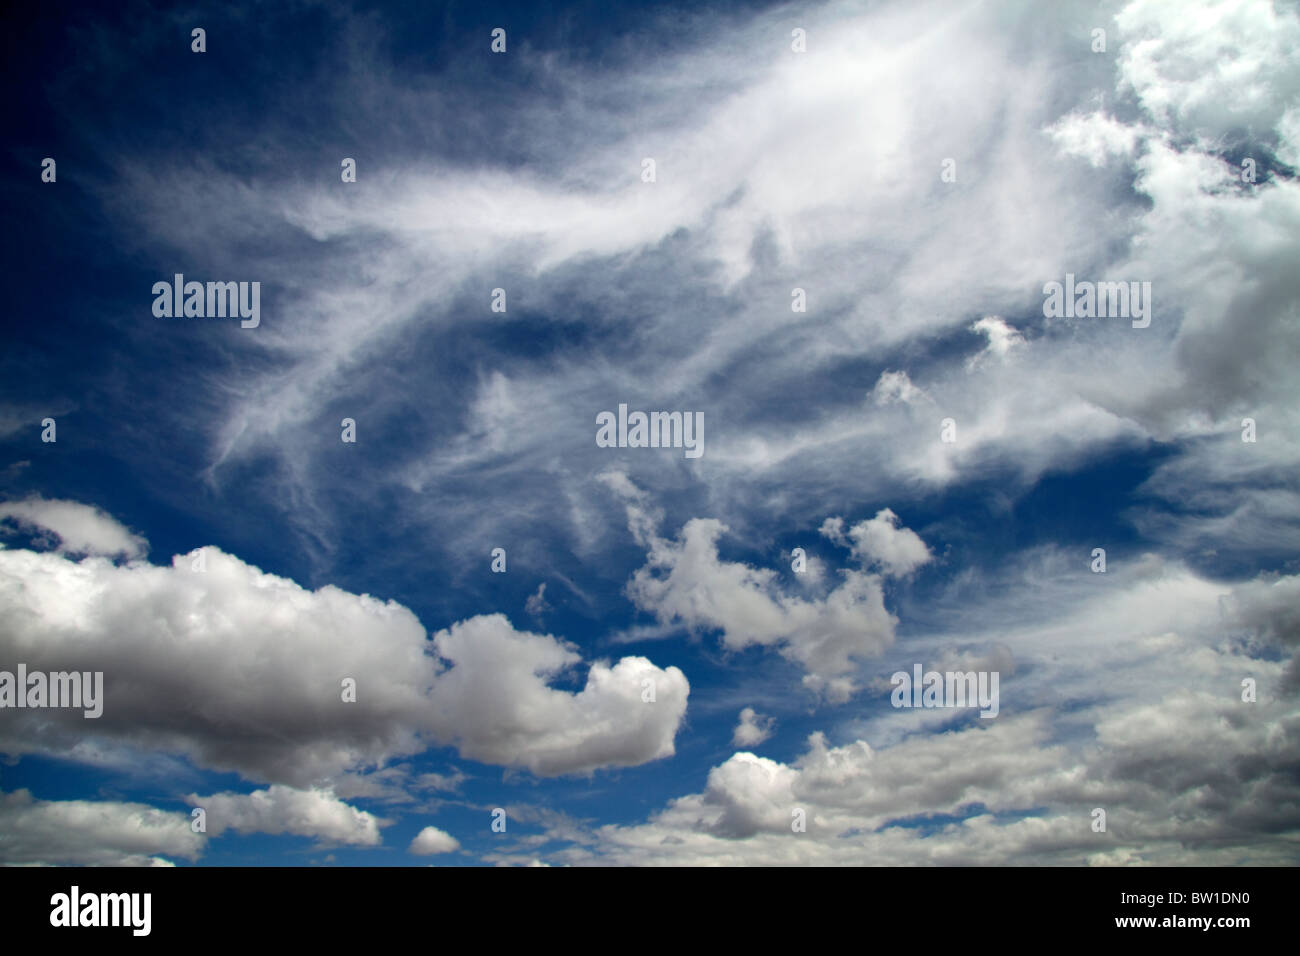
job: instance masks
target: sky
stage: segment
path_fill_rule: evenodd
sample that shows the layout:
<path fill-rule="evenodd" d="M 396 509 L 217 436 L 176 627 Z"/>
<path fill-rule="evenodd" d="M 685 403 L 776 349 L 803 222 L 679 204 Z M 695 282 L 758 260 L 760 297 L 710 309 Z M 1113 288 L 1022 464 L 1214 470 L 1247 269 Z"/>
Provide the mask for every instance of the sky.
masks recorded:
<path fill-rule="evenodd" d="M 1300 852 L 1300 9 L 1287 1 L 382 4 L 302 1 L 282 4 L 32 6 L 5 15 L 6 122 L 0 186 L 8 296 L 0 355 L 0 671 L 102 673 L 102 710 L 0 705 L 0 863 L 74 865 L 1296 865 Z M 900 706 L 896 673 L 996 675 L 996 715 L 972 706 Z M 175 278 L 259 285 L 256 314 L 159 315 Z M 602 440 L 598 422 L 621 407 L 695 421 L 694 449 Z M 1050 284 L 1124 283 L 1131 308 L 1052 309 Z"/>

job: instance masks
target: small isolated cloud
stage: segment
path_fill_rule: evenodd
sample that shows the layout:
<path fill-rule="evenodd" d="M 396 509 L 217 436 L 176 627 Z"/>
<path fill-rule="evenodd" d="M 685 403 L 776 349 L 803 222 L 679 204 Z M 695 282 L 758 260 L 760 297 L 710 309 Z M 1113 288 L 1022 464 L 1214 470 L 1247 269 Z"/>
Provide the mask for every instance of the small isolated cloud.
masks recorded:
<path fill-rule="evenodd" d="M 552 608 L 546 600 L 544 596 L 546 588 L 546 583 L 544 582 L 539 585 L 538 590 L 528 598 L 525 605 L 525 609 L 527 613 L 533 616 L 538 616 L 551 610 Z"/>
<path fill-rule="evenodd" d="M 758 714 L 750 707 L 746 707 L 739 713 L 739 722 L 733 733 L 732 744 L 739 747 L 752 747 L 762 743 L 771 737 L 776 719 Z"/>
<path fill-rule="evenodd" d="M 822 534 L 838 544 L 850 547 L 854 558 L 865 565 L 879 567 L 885 576 L 905 576 L 931 560 L 931 553 L 920 537 L 913 530 L 898 527 L 898 517 L 889 507 L 879 511 L 874 518 L 855 524 L 845 535 L 843 518 L 827 518 L 820 529 Z"/>
<path fill-rule="evenodd" d="M 427 826 L 419 832 L 408 847 L 408 852 L 418 855 L 434 855 L 454 852 L 460 848 L 459 841 L 444 831 L 432 826 Z"/>
<path fill-rule="evenodd" d="M 0 520 L 11 519 L 22 529 L 50 532 L 59 539 L 57 550 L 61 553 L 107 556 L 123 556 L 129 559 L 144 557 L 149 547 L 143 537 L 132 532 L 99 508 L 79 502 L 44 498 L 38 495 L 23 500 L 0 503 Z"/>

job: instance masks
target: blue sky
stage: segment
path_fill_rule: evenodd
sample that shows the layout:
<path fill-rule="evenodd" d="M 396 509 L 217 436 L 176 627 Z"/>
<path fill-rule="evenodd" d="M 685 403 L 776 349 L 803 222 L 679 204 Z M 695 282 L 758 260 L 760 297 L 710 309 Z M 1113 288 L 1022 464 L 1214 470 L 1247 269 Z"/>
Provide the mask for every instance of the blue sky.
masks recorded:
<path fill-rule="evenodd" d="M 1014 3 L 355 5 L 67 8 L 13 15 L 5 31 L 13 100 L 2 159 L 10 299 L 0 367 L 0 668 L 104 671 L 105 713 L 0 709 L 0 863 L 216 865 L 749 864 L 1294 864 L 1300 731 L 1297 374 L 1300 231 L 1300 18 L 1292 5 L 1132 2 L 1053 7 Z M 892 707 L 889 675 L 914 667 L 1000 674 L 999 715 Z M 703 413 L 705 449 L 597 447 L 596 415 L 619 407 Z M 1152 283 L 1151 322 L 1046 316 L 1044 284 L 1077 279 Z M 260 282 L 260 321 L 153 315 L 155 281 Z M 192 831 L 191 807 L 207 810 L 207 833 Z"/>

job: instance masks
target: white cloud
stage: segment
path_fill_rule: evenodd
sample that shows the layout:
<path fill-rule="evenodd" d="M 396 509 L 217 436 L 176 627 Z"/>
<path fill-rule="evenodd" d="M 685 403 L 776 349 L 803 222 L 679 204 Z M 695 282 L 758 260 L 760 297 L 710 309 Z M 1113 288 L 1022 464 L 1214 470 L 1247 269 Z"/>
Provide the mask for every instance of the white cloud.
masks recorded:
<path fill-rule="evenodd" d="M 290 834 L 315 838 L 323 843 L 369 846 L 381 844 L 380 828 L 384 820 L 346 804 L 329 791 L 320 789 L 300 790 L 280 785 L 245 794 L 229 792 L 204 796 L 192 794 L 186 799 L 191 805 L 205 809 L 207 832 L 213 838 L 228 830 L 243 833 Z"/>
<path fill-rule="evenodd" d="M 1112 156 L 1129 156 L 1133 154 L 1138 140 L 1138 130 L 1099 112 L 1084 114 L 1071 114 L 1063 117 L 1048 129 L 1048 133 L 1064 153 L 1084 157 L 1093 167 L 1100 167 Z"/>
<path fill-rule="evenodd" d="M 645 495 L 622 474 L 607 477 L 606 484 L 623 499 L 632 536 L 648 550 L 646 565 L 635 571 L 625 591 L 640 609 L 653 612 L 661 626 L 720 632 L 721 642 L 732 651 L 756 645 L 771 647 L 804 669 L 803 686 L 838 703 L 848 699 L 859 688 L 852 675 L 858 661 L 877 655 L 892 643 L 897 619 L 885 608 L 881 576 L 850 569 L 841 571 L 842 581 L 819 600 L 784 593 L 776 570 L 721 560 L 716 542 L 728 528 L 716 519 L 695 518 L 687 521 L 674 542 L 660 537 L 656 528 L 661 515 L 647 507 Z M 904 575 L 931 558 L 925 544 L 909 529 L 897 527 L 897 516 L 887 509 L 850 530 L 856 560 L 880 565 L 885 574 Z M 822 532 L 834 538 L 842 524 L 842 519 L 827 519 Z"/>
<path fill-rule="evenodd" d="M 545 682 L 575 665 L 582 659 L 573 648 L 547 635 L 516 631 L 503 615 L 485 615 L 461 622 L 433 636 L 437 653 L 454 665 L 438 677 L 429 696 L 432 720 L 466 757 L 488 763 L 525 767 L 540 776 L 582 772 L 601 766 L 631 766 L 673 755 L 675 733 L 685 713 L 689 684 L 678 667 L 659 668 L 643 657 L 625 657 L 613 665 L 600 660 L 589 665 L 584 688 L 575 694 L 550 688 Z M 654 689 L 654 701 L 642 699 L 650 687 Z"/>
<path fill-rule="evenodd" d="M 140 866 L 170 865 L 169 857 L 196 861 L 203 852 L 206 838 L 192 832 L 188 813 L 164 811 L 137 803 L 79 800 L 55 801 L 35 799 L 29 791 L 22 789 L 0 795 L 0 863 L 10 865 L 36 864 L 53 865 Z"/>
<path fill-rule="evenodd" d="M 851 675 L 855 660 L 875 656 L 892 642 L 897 619 L 885 608 L 880 577 L 854 570 L 842 571 L 842 581 L 821 600 L 810 600 L 782 593 L 776 570 L 720 560 L 716 542 L 726 529 L 717 519 L 688 520 L 675 541 L 652 537 L 646 565 L 635 572 L 626 591 L 636 606 L 654 613 L 661 624 L 675 624 L 694 630 L 719 631 L 723 646 L 736 651 L 755 645 L 772 647 L 805 669 L 804 686 L 835 701 L 844 701 L 858 688 Z M 629 505 L 630 525 L 638 525 L 637 507 Z"/>
<path fill-rule="evenodd" d="M 305 788 L 439 744 L 456 743 L 468 757 L 545 774 L 588 772 L 606 766 L 628 766 L 670 755 L 690 687 L 678 668 L 660 669 L 642 656 L 592 664 L 580 693 L 552 689 L 546 681 L 580 662 L 580 655 L 555 637 L 516 631 L 502 614 L 468 619 L 428 639 L 418 619 L 404 606 L 326 586 L 311 592 L 209 546 L 201 572 L 189 556 L 177 556 L 169 568 L 138 562 L 122 567 L 97 556 L 77 562 L 56 554 L 17 549 L 0 550 L 0 657 L 43 670 L 104 671 L 103 715 L 92 723 L 69 711 L 13 711 L 0 730 L 0 750 L 11 754 L 52 753 L 74 756 L 110 746 L 183 755 L 202 767 L 239 772 L 248 778 Z M 641 702 L 643 680 L 657 684 L 656 703 Z M 356 681 L 356 702 L 343 701 L 342 681 Z"/>
<path fill-rule="evenodd" d="M 912 383 L 906 371 L 886 371 L 881 374 L 871 394 L 876 405 L 886 405 L 896 403 L 913 404 L 926 397 L 924 392 Z"/>
<path fill-rule="evenodd" d="M 133 533 L 99 508 L 73 501 L 46 499 L 36 495 L 23 500 L 0 503 L 0 519 L 13 519 L 22 527 L 52 532 L 59 539 L 58 550 L 62 553 L 113 556 L 120 555 L 130 559 L 141 557 L 147 552 L 147 543 L 143 537 Z"/>
<path fill-rule="evenodd" d="M 986 316 L 972 324 L 971 330 L 983 334 L 987 340 L 986 349 L 967 360 L 967 369 L 973 368 L 990 358 L 999 360 L 1005 358 L 1012 349 L 1025 344 L 1024 338 L 1018 331 L 999 316 Z"/>
<path fill-rule="evenodd" d="M 821 528 L 821 533 L 837 543 L 849 546 L 855 559 L 865 566 L 878 566 L 886 576 L 906 576 L 932 559 L 928 548 L 914 530 L 898 527 L 898 517 L 890 508 L 880 509 L 872 519 L 865 520 L 851 527 L 845 537 L 843 518 L 827 518 Z"/>
<path fill-rule="evenodd" d="M 529 614 L 535 616 L 539 616 L 551 610 L 552 609 L 545 597 L 546 582 L 542 582 L 535 593 L 529 596 L 525 604 L 525 611 Z"/>
<path fill-rule="evenodd" d="M 315 237 L 309 255 L 296 240 L 260 256 L 261 274 L 278 278 L 294 323 L 269 323 L 239 346 L 275 360 L 234 364 L 222 377 L 209 451 L 215 485 L 242 459 L 270 456 L 293 493 L 275 496 L 314 508 L 310 537 L 328 543 L 343 533 L 327 508 L 335 465 L 315 437 L 320 409 L 345 392 L 370 420 L 409 414 L 418 440 L 386 461 L 358 461 L 354 494 L 403 484 L 439 505 L 411 508 L 412 527 L 437 526 L 449 550 L 526 522 L 566 531 L 586 550 L 609 545 L 588 502 L 590 475 L 609 463 L 580 424 L 625 394 L 646 394 L 668 407 L 703 408 L 711 424 L 708 451 L 692 477 L 732 482 L 741 501 L 754 485 L 787 485 L 796 466 L 832 493 L 864 489 L 854 469 L 865 443 L 883 458 L 869 485 L 919 473 L 929 481 L 952 481 L 970 461 L 935 462 L 907 416 L 870 415 L 805 391 L 836 363 L 874 361 L 970 324 L 972 298 L 1011 316 L 1033 307 L 1037 289 L 1069 257 L 1096 258 L 1116 245 L 1090 218 L 1097 204 L 1111 199 L 1110 184 L 1081 178 L 1041 132 L 1091 77 L 1058 69 L 1059 58 L 1078 45 L 1067 14 L 926 3 L 871 7 L 834 2 L 809 12 L 810 53 L 790 56 L 785 13 L 700 17 L 686 42 L 679 42 L 651 71 L 634 59 L 536 61 L 539 96 L 512 105 L 530 160 L 508 167 L 394 150 L 349 192 L 272 179 L 251 183 L 213 169 L 149 168 L 123 158 L 125 212 L 177 247 L 209 253 L 238 245 L 254 209 L 268 230 Z M 567 336 L 549 337 L 546 355 L 525 359 L 481 337 L 473 303 L 500 282 L 552 331 L 588 304 L 582 327 L 600 336 L 600 360 L 568 350 Z M 457 101 L 447 83 L 420 85 L 368 61 L 334 78 L 328 89 L 341 103 L 388 102 L 436 138 L 438 110 Z M 432 403 L 410 403 L 410 382 L 395 380 L 388 357 L 421 337 L 449 333 L 483 348 L 475 369 L 448 364 L 452 389 Z M 1098 414 L 1088 430 L 1072 426 L 1091 409 L 1063 384 L 1040 401 L 1043 434 L 1064 436 L 1029 459 L 1031 467 L 1124 431 L 1118 421 Z M 996 408 L 988 423 L 962 431 L 1013 460 L 1035 440 L 997 422 Z M 762 412 L 770 395 L 799 393 L 804 418 L 776 424 Z M 512 505 L 485 511 L 456 492 L 467 480 Z M 669 478 L 644 456 L 630 465 L 643 485 L 660 491 Z M 812 309 L 805 322 L 789 321 L 789 291 L 806 286 Z M 639 182 L 639 157 L 659 156 L 659 182 Z M 635 306 L 637 335 L 604 336 L 629 310 Z M 958 183 L 941 183 L 938 164 L 947 156 L 959 157 Z M 984 397 L 964 388 L 950 400 L 976 410 Z M 901 380 L 876 397 L 915 400 Z M 699 308 L 713 315 L 702 337 Z"/>
<path fill-rule="evenodd" d="M 771 737 L 775 723 L 774 718 L 759 714 L 751 707 L 744 707 L 739 714 L 739 721 L 733 732 L 732 745 L 745 748 L 757 746 Z"/>
<path fill-rule="evenodd" d="M 459 841 L 445 832 L 433 826 L 427 826 L 420 831 L 410 844 L 408 852 L 419 855 L 434 855 L 454 852 L 460 848 Z"/>
<path fill-rule="evenodd" d="M 1028 555 L 957 582 L 942 599 L 952 626 L 908 638 L 877 668 L 884 675 L 908 660 L 939 668 L 1000 670 L 1002 713 L 988 721 L 947 710 L 938 728 L 921 711 L 889 708 L 838 724 L 834 733 L 812 733 L 803 752 L 787 763 L 740 751 L 710 770 L 701 791 L 676 797 L 642 823 L 593 827 L 551 857 L 555 862 L 699 865 L 862 865 L 1128 864 L 1281 865 L 1295 856 L 1280 834 L 1300 826 L 1293 768 L 1300 752 L 1300 717 L 1290 656 L 1300 649 L 1294 602 L 1300 576 L 1269 577 L 1232 586 L 1204 579 L 1179 565 L 1152 557 L 1120 560 L 1105 577 L 1069 569 L 1055 553 Z M 1100 806 L 1109 814 L 1107 834 L 1091 831 L 1091 810 Z M 1258 680 L 1258 701 L 1241 700 L 1243 676 Z M 807 833 L 791 831 L 793 810 L 804 810 Z M 872 687 L 885 700 L 890 688 Z"/>

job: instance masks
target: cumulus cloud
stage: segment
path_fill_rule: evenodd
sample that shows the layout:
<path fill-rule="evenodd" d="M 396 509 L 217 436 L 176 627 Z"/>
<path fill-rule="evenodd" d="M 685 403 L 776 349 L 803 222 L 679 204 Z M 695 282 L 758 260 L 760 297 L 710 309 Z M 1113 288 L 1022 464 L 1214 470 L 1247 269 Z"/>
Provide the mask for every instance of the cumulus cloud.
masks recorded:
<path fill-rule="evenodd" d="M 35 799 L 27 789 L 0 794 L 0 863 L 11 865 L 171 866 L 170 857 L 196 861 L 205 848 L 205 836 L 191 832 L 191 819 L 187 813 L 161 810 L 137 803 L 81 800 L 56 801 Z"/>
<path fill-rule="evenodd" d="M 643 825 L 598 827 L 596 847 L 567 850 L 560 857 L 573 862 L 704 864 L 928 864 L 985 865 L 1014 863 L 1103 864 L 1121 856 L 1126 862 L 1170 865 L 1206 859 L 1226 864 L 1284 863 L 1290 854 L 1271 834 L 1296 825 L 1295 784 L 1289 777 L 1296 758 L 1300 716 L 1275 706 L 1251 712 L 1231 695 L 1178 692 L 1156 702 L 1136 702 L 1113 713 L 1091 711 L 1095 745 L 1079 748 L 1052 741 L 1050 714 L 1036 711 L 949 733 L 916 736 L 880 751 L 860 739 L 834 748 L 820 732 L 810 736 L 807 750 L 790 765 L 741 751 L 709 772 L 705 791 L 676 799 Z M 1108 811 L 1108 833 L 1092 833 L 1090 813 L 1098 805 Z M 953 818 L 931 831 L 899 825 L 936 816 Z M 807 831 L 792 831 L 795 810 L 803 810 Z"/>
<path fill-rule="evenodd" d="M 116 565 L 101 556 L 74 561 L 59 554 L 0 549 L 0 657 L 40 670 L 104 671 L 103 716 L 90 723 L 71 711 L 15 711 L 0 728 L 0 750 L 11 754 L 48 753 L 77 756 L 104 746 L 181 754 L 203 767 L 240 772 L 247 778 L 305 788 L 441 744 L 456 743 L 468 757 L 545 774 L 588 772 L 603 766 L 628 766 L 670 755 L 690 687 L 678 668 L 660 669 L 641 656 L 593 663 L 578 694 L 550 688 L 547 681 L 581 662 L 573 648 L 551 636 L 516 631 L 502 614 L 472 618 L 437 633 L 430 642 L 418 619 L 404 606 L 326 586 L 312 592 L 209 546 L 200 571 L 191 557 L 175 557 L 171 566 Z M 655 703 L 642 703 L 642 685 L 649 680 L 658 689 Z M 342 687 L 355 680 L 356 700 L 345 702 Z"/>
<path fill-rule="evenodd" d="M 1042 575 L 1046 568 L 1000 568 L 997 578 L 974 580 L 945 599 L 965 605 L 952 630 L 914 636 L 879 667 L 884 674 L 907 658 L 941 668 L 998 669 L 1002 674 L 1002 711 L 993 721 L 942 711 L 946 726 L 935 727 L 923 711 L 892 708 L 840 724 L 834 733 L 813 731 L 801 753 L 785 762 L 740 751 L 711 769 L 698 790 L 673 799 L 643 822 L 592 827 L 552 857 L 561 862 L 697 865 L 854 865 L 1157 864 L 1282 865 L 1294 861 L 1293 849 L 1275 837 L 1300 825 L 1294 769 L 1300 759 L 1300 711 L 1278 652 L 1295 650 L 1294 575 L 1227 585 L 1199 577 L 1178 564 L 1151 559 L 1131 563 L 1102 590 L 1090 575 Z M 1108 832 L 1091 831 L 1091 810 L 1107 810 Z M 1241 677 L 1258 680 L 1258 700 L 1243 701 Z M 793 811 L 802 810 L 807 832 L 792 831 Z"/>
<path fill-rule="evenodd" d="M 317 838 L 321 843 L 372 846 L 381 843 L 380 827 L 385 822 L 371 814 L 348 805 L 326 790 L 299 790 L 279 784 L 247 794 L 228 792 L 202 797 L 193 793 L 186 799 L 191 805 L 205 809 L 207 833 L 214 838 L 228 830 L 243 833 L 289 834 Z"/>
<path fill-rule="evenodd" d="M 22 500 L 0 503 L 0 519 L 12 519 L 22 528 L 53 533 L 58 540 L 57 551 L 87 555 L 121 556 L 131 559 L 141 557 L 147 552 L 147 543 L 143 537 L 132 532 L 99 508 L 78 502 L 45 498 L 37 495 Z"/>
<path fill-rule="evenodd" d="M 740 747 L 754 747 L 770 738 L 775 724 L 774 718 L 759 714 L 751 707 L 744 707 L 739 714 L 739 721 L 733 732 L 732 741 L 733 745 Z"/>
<path fill-rule="evenodd" d="M 862 740 L 833 748 L 819 732 L 810 737 L 807 750 L 790 765 L 740 752 L 709 772 L 705 791 L 677 799 L 645 824 L 598 828 L 599 845 L 562 854 L 571 861 L 695 864 L 934 864 L 983 865 L 1012 863 L 1103 864 L 1124 856 L 1128 862 L 1175 864 L 1197 859 L 1239 864 L 1285 862 L 1289 852 L 1270 838 L 1275 829 L 1295 826 L 1294 783 L 1289 781 L 1300 717 L 1274 708 L 1249 715 L 1231 698 L 1183 692 L 1160 701 L 1138 703 L 1112 716 L 1094 716 L 1097 747 L 1076 750 L 1051 741 L 1047 714 L 1035 711 L 982 727 L 911 739 L 879 752 Z M 955 818 L 932 830 L 907 828 L 898 824 L 937 815 Z M 1108 810 L 1108 833 L 1092 833 L 1090 811 L 1098 805 Z M 804 811 L 807 832 L 792 831 L 795 809 Z M 1215 833 L 1213 849 L 1203 845 Z"/>
<path fill-rule="evenodd" d="M 854 558 L 865 565 L 879 567 L 883 574 L 890 576 L 905 576 L 931 560 L 930 550 L 915 532 L 907 528 L 900 528 L 898 516 L 890 508 L 880 510 L 874 517 L 853 525 L 845 535 L 843 518 L 827 518 L 821 528 L 821 533 L 836 543 L 850 547 Z"/>
<path fill-rule="evenodd" d="M 420 831 L 410 844 L 408 852 L 418 855 L 434 855 L 454 852 L 460 848 L 459 841 L 447 833 L 433 826 L 427 826 Z"/>
<path fill-rule="evenodd" d="M 467 757 L 489 763 L 525 767 L 540 776 L 580 772 L 601 766 L 631 766 L 673 755 L 675 732 L 685 713 L 689 684 L 678 667 L 659 668 L 643 657 L 624 657 L 615 664 L 596 660 L 588 669 L 584 688 L 575 694 L 553 689 L 545 683 L 582 660 L 574 648 L 549 636 L 516 631 L 502 614 L 475 617 L 439 632 L 433 638 L 437 653 L 454 665 L 436 681 L 429 698 L 433 720 Z"/>
<path fill-rule="evenodd" d="M 653 612 L 660 623 L 704 631 L 719 631 L 723 646 L 734 651 L 753 646 L 771 647 L 804 669 L 803 685 L 833 701 L 844 701 L 859 688 L 852 675 L 857 660 L 877 655 L 893 641 L 897 618 L 885 608 L 881 576 L 851 569 L 841 571 L 842 581 L 820 600 L 784 593 L 775 570 L 720 559 L 717 542 L 727 529 L 719 520 L 695 518 L 686 522 L 675 541 L 660 537 L 654 529 L 656 519 L 634 498 L 626 501 L 630 531 L 648 550 L 646 565 L 635 571 L 625 590 L 639 608 Z M 883 565 L 888 573 L 901 573 L 900 568 L 910 570 L 928 557 L 928 551 L 911 530 L 895 528 L 896 516 L 886 509 L 875 519 L 854 555 Z"/>

